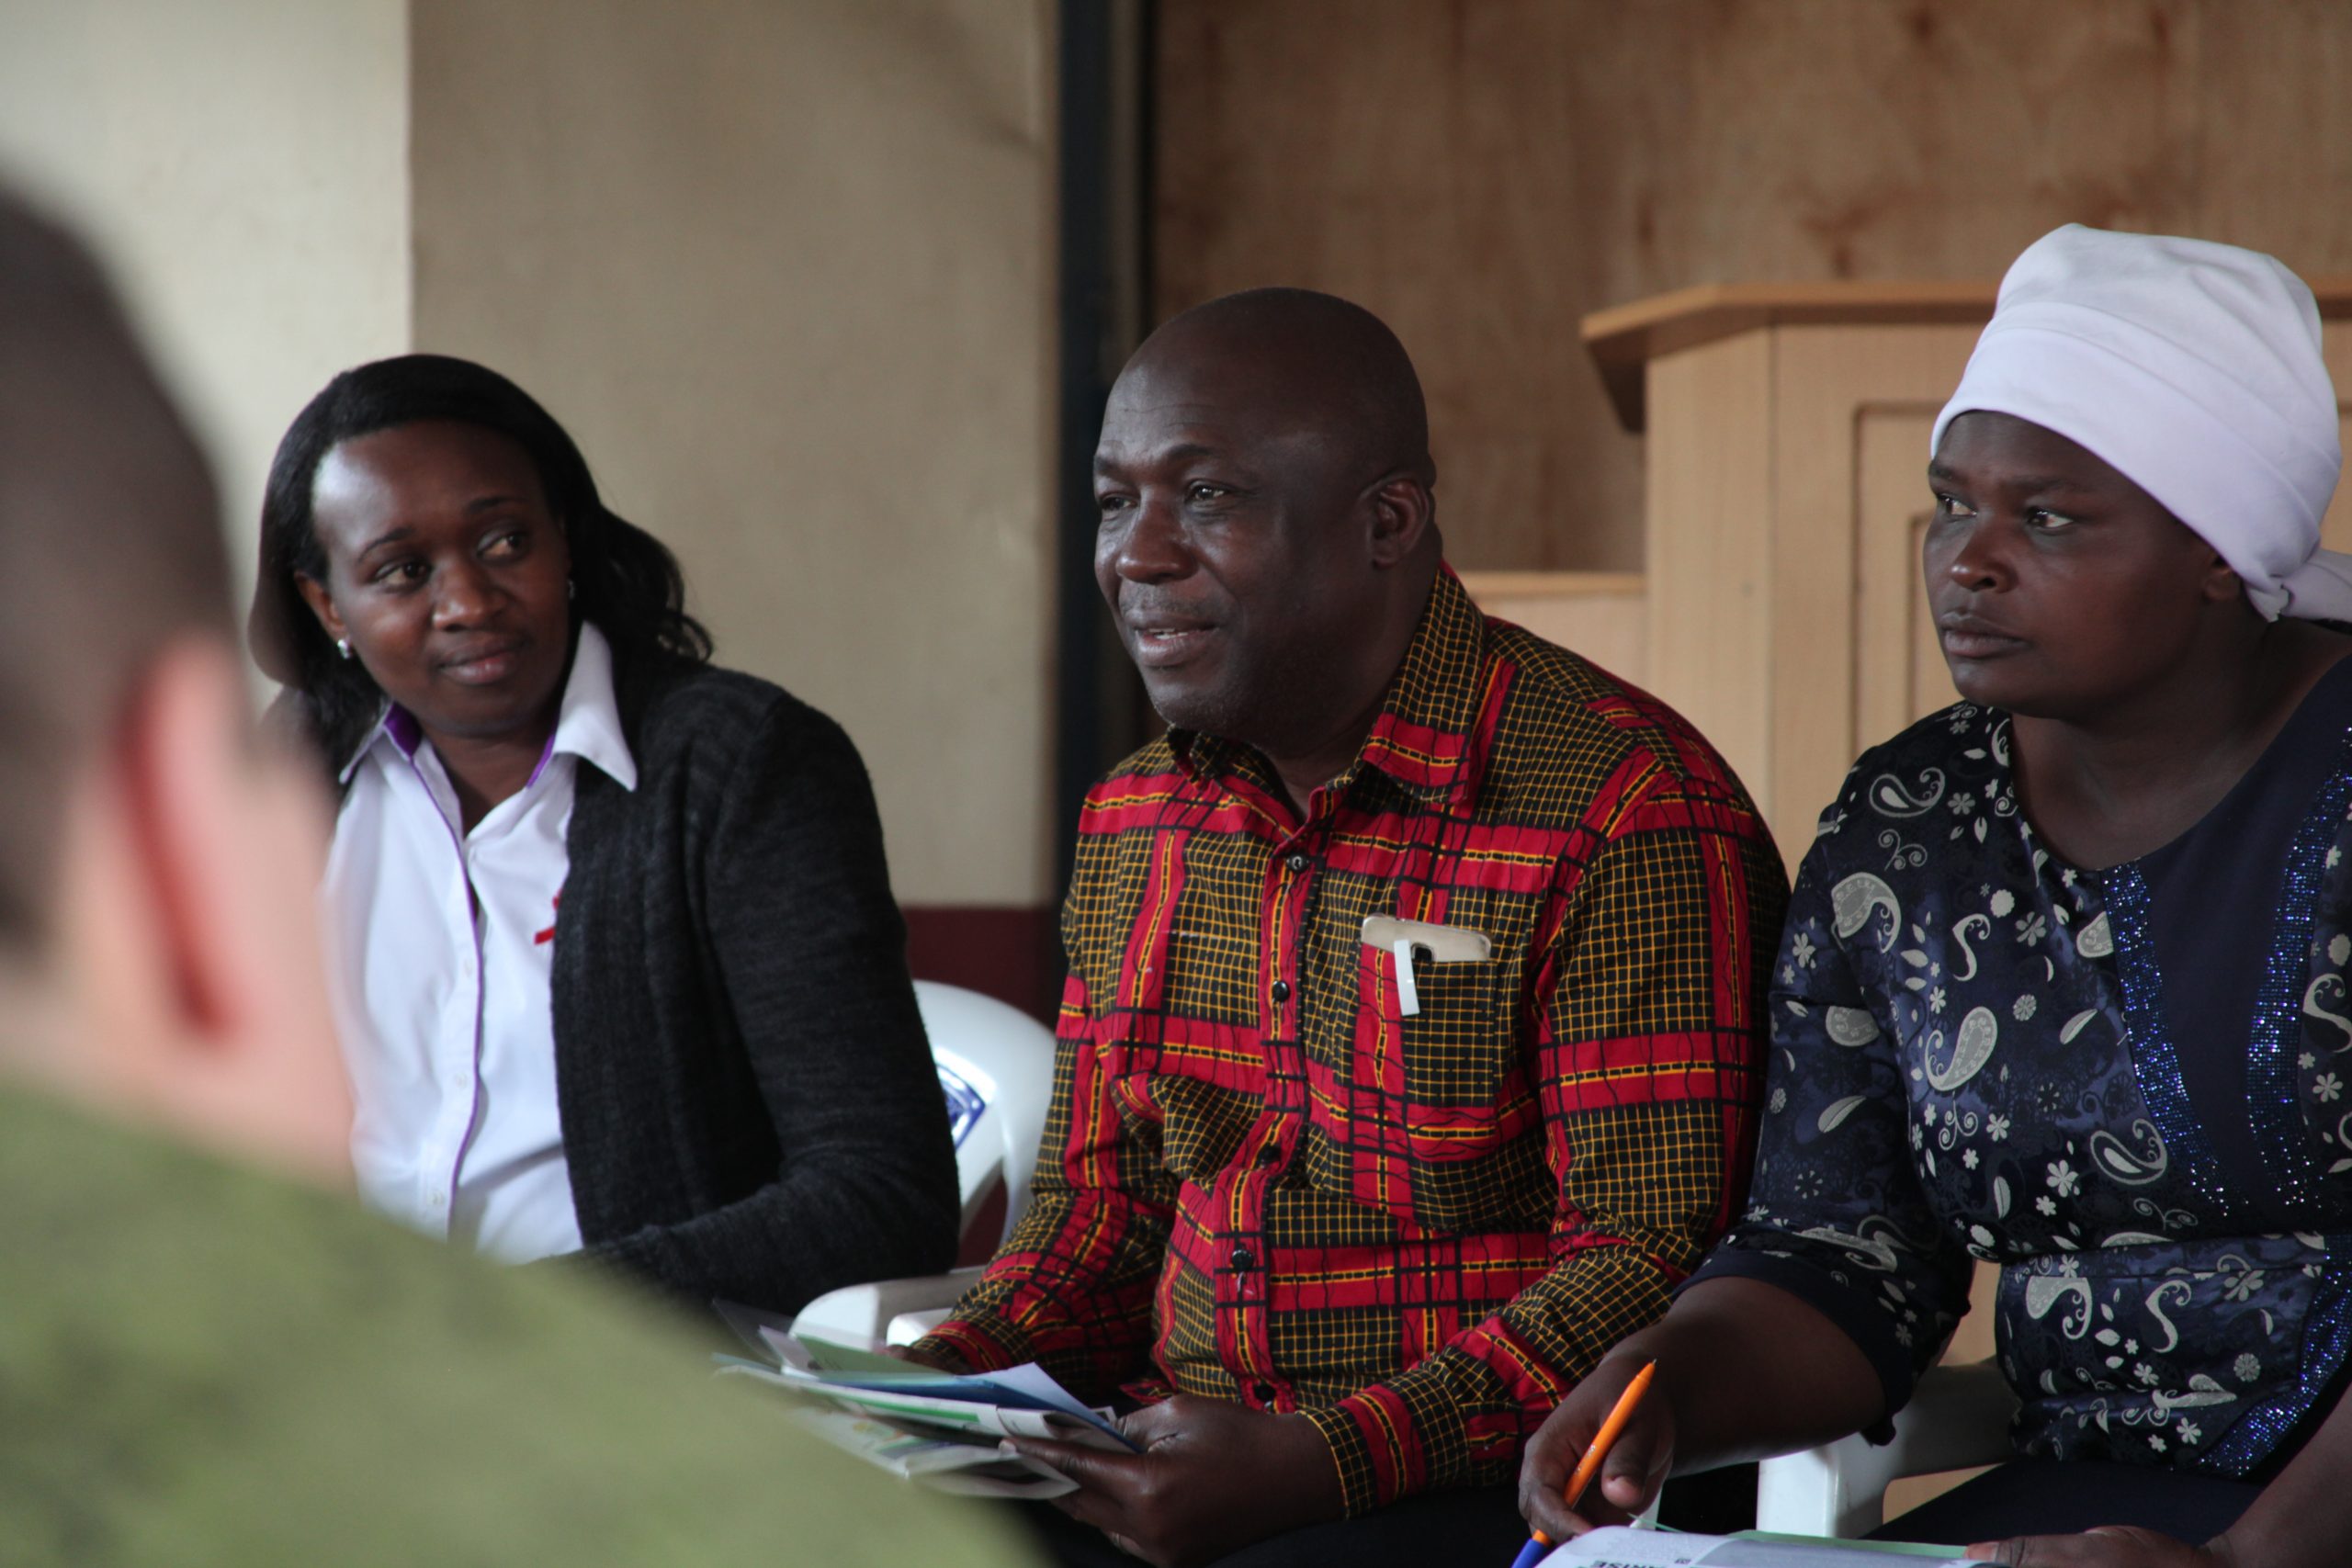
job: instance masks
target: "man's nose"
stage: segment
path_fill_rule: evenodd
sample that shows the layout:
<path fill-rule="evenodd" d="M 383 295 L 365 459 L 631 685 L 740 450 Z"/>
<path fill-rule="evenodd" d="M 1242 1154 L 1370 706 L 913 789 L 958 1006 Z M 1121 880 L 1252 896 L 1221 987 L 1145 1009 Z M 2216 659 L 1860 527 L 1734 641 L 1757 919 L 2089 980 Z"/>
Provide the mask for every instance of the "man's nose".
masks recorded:
<path fill-rule="evenodd" d="M 1113 557 L 1114 569 L 1123 580 L 1139 582 L 1159 581 L 1185 575 L 1192 569 L 1192 557 L 1184 545 L 1182 530 L 1169 502 L 1148 496 L 1140 500 L 1117 539 Z"/>

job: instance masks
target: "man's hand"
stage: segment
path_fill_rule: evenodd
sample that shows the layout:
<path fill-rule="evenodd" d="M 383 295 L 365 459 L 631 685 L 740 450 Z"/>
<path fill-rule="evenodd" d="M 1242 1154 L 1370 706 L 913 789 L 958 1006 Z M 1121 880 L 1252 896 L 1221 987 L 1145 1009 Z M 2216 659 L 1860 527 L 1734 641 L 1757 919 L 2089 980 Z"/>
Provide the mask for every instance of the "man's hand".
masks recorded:
<path fill-rule="evenodd" d="M 1215 1400 L 1181 1395 L 1127 1416 L 1121 1430 L 1144 1451 L 1128 1455 L 1073 1444 L 1021 1439 L 1013 1447 L 1078 1482 L 1080 1490 L 1054 1500 L 1070 1517 L 1102 1529 L 1120 1549 L 1164 1568 L 1190 1568 L 1279 1532 L 1341 1517 L 1345 1504 L 1333 1458 L 1320 1433 L 1304 1416 L 1269 1414 Z"/>
<path fill-rule="evenodd" d="M 1674 1453 L 1674 1420 L 1670 1401 L 1655 1386 L 1638 1405 L 1608 1454 L 1599 1478 L 1587 1490 L 1577 1512 L 1570 1510 L 1563 1490 L 1585 1450 L 1645 1359 L 1642 1356 L 1616 1354 L 1594 1369 L 1550 1415 L 1524 1450 L 1520 1479 L 1520 1509 L 1531 1527 L 1558 1543 L 1600 1524 L 1625 1523 L 1650 1503 L 1668 1475 Z"/>
<path fill-rule="evenodd" d="M 2014 1568 L 2232 1568 L 2232 1558 L 2211 1548 L 2192 1546 L 2157 1532 L 2136 1527 L 2102 1527 L 2079 1534 L 2016 1538 L 1970 1546 L 1969 1557 Z"/>

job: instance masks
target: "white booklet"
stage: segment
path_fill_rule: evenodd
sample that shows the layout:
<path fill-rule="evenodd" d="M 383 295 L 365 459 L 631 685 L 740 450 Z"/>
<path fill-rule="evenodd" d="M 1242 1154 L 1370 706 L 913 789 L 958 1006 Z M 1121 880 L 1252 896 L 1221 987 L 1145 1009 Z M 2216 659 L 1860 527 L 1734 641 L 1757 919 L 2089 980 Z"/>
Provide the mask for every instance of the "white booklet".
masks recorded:
<path fill-rule="evenodd" d="M 719 1311 L 762 1358 L 716 1357 L 720 1374 L 747 1377 L 786 1390 L 803 1403 L 794 1418 L 835 1445 L 896 1474 L 944 1490 L 977 1495 L 1043 1497 L 1074 1491 L 1074 1483 L 1048 1466 L 1017 1454 L 1004 1439 L 1031 1437 L 1132 1453 L 1136 1447 L 1120 1434 L 1110 1412 L 1085 1405 L 1035 1363 L 987 1374 L 952 1375 L 868 1352 L 807 1345 L 765 1314 L 723 1303 Z"/>
<path fill-rule="evenodd" d="M 1543 1560 L 1544 1568 L 1895 1568 L 1899 1561 L 1973 1562 L 1962 1548 L 1893 1542 L 1845 1540 L 1752 1532 L 1723 1537 L 1603 1527 L 1563 1543 Z"/>
<path fill-rule="evenodd" d="M 998 1439 L 969 1439 L 822 1404 L 796 1402 L 789 1413 L 791 1420 L 836 1447 L 897 1476 L 939 1491 L 966 1495 L 1043 1499 L 1075 1490 L 1075 1483 L 1049 1467 L 1018 1454 Z"/>

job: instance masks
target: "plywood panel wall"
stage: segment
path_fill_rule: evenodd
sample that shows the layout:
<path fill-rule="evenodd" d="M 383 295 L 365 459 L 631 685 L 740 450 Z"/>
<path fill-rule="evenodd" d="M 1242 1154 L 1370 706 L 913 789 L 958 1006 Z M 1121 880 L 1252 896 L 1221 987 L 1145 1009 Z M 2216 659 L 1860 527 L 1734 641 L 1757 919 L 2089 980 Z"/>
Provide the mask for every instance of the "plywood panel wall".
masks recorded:
<path fill-rule="evenodd" d="M 1421 368 L 1433 409 L 1442 523 L 1457 564 L 1484 569 L 1624 570 L 1641 567 L 1641 446 L 1617 427 L 1576 335 L 1583 313 L 1677 287 L 1735 280 L 1992 277 L 2032 237 L 2064 220 L 2202 235 L 2269 249 L 2306 272 L 2352 272 L 2352 6 L 2328 0 L 1159 0 L 1155 76 L 1154 295 L 1160 314 L 1237 288 L 1289 282 L 1357 298 L 1396 325 Z"/>

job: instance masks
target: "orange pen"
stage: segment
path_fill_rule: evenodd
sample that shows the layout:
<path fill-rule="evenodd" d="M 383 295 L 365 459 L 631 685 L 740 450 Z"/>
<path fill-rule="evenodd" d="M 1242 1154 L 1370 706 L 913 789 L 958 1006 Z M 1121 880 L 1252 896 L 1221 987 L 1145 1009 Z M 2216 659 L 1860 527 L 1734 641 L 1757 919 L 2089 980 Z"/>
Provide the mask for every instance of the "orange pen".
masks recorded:
<path fill-rule="evenodd" d="M 1564 1495 L 1567 1506 L 1575 1508 L 1589 1485 L 1595 1479 L 1605 1458 L 1641 1402 L 1653 1379 L 1657 1365 L 1654 1359 L 1644 1366 L 1626 1385 L 1580 1459 L 1565 1487 Z M 1512 1568 L 1530 1568 L 1555 1544 L 1543 1530 L 1537 1529 Z"/>

